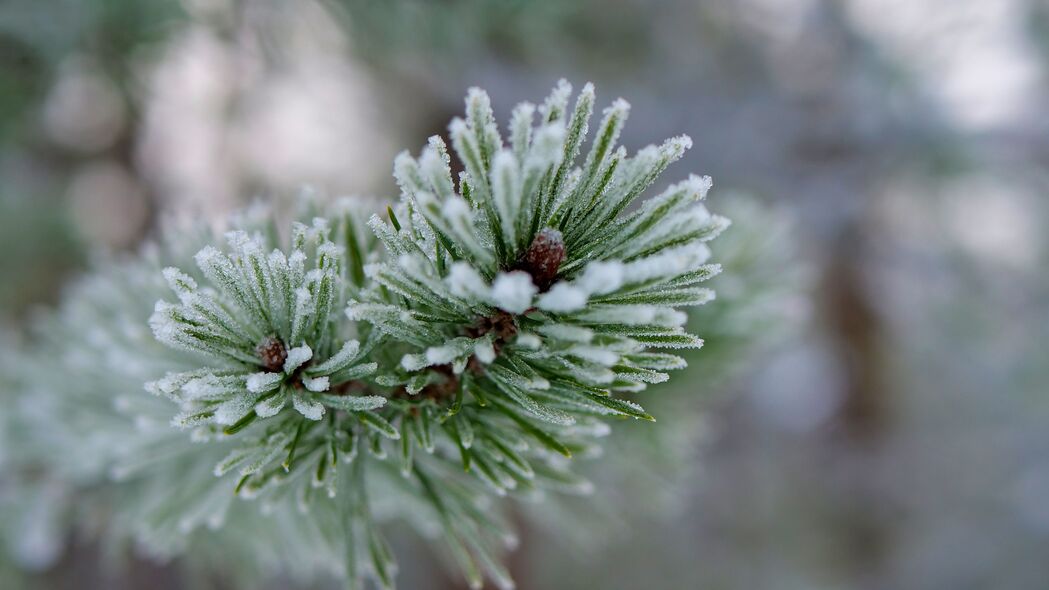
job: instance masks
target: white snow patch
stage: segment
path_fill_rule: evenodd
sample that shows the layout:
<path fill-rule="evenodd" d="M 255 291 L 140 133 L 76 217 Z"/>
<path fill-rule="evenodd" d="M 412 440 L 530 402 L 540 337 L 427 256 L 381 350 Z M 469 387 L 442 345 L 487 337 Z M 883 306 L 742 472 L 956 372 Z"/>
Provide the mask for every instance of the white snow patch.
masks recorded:
<path fill-rule="evenodd" d="M 254 393 L 260 393 L 269 391 L 275 388 L 281 382 L 283 375 L 280 373 L 260 372 L 249 375 L 246 380 L 246 385 L 248 390 Z"/>
<path fill-rule="evenodd" d="M 575 283 L 586 292 L 592 294 L 605 294 L 613 292 L 620 288 L 623 283 L 623 263 L 614 261 L 610 262 L 592 262 L 587 265 L 582 276 Z"/>
<path fill-rule="evenodd" d="M 312 358 L 312 350 L 309 346 L 305 345 L 288 350 L 286 359 L 283 368 L 285 373 L 290 374 L 303 364 Z"/>
<path fill-rule="evenodd" d="M 533 297 L 538 290 L 528 273 L 521 271 L 514 271 L 507 273 L 501 273 L 496 277 L 491 290 L 491 298 L 498 307 L 510 313 L 520 314 L 526 311 L 531 305 Z"/>
<path fill-rule="evenodd" d="M 546 293 L 539 298 L 538 305 L 543 310 L 561 313 L 575 311 L 583 308 L 586 304 L 588 300 L 588 295 L 584 290 L 565 282 L 561 282 L 556 284 Z"/>
<path fill-rule="evenodd" d="M 458 297 L 467 298 L 484 298 L 487 293 L 487 288 L 482 277 L 473 267 L 466 263 L 462 262 L 457 262 L 452 265 L 449 275 L 446 280 L 452 293 Z"/>
<path fill-rule="evenodd" d="M 477 340 L 474 346 L 474 350 L 477 360 L 485 364 L 488 364 L 494 361 L 496 356 L 494 348 L 491 341 L 487 339 Z"/>
<path fill-rule="evenodd" d="M 314 378 L 303 377 L 303 383 L 308 391 L 319 392 L 323 392 L 328 390 L 329 386 L 329 376 L 324 376 L 320 377 Z"/>
<path fill-rule="evenodd" d="M 324 411 L 324 406 L 317 402 L 307 399 L 299 392 L 293 393 L 293 407 L 309 420 L 319 420 L 323 417 Z"/>

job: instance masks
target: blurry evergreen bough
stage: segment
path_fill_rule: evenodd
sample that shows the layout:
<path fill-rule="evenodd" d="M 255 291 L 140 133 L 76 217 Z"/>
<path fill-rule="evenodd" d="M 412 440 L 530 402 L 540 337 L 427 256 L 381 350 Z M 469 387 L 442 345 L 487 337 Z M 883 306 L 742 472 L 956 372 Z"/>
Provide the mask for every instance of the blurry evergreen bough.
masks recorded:
<path fill-rule="evenodd" d="M 596 454 L 608 418 L 653 418 L 628 398 L 686 363 L 661 349 L 697 348 L 703 341 L 684 331 L 681 307 L 702 304 L 713 295 L 699 284 L 719 272 L 705 244 L 729 223 L 702 207 L 710 179 L 693 176 L 631 209 L 633 203 L 691 143 L 683 136 L 630 156 L 615 144 L 629 108 L 621 99 L 605 110 L 589 151 L 580 156 L 595 100 L 589 84 L 570 106 L 571 87 L 562 81 L 540 107 L 521 103 L 512 114 L 505 146 L 483 91 L 469 91 L 466 118 L 450 123 L 451 143 L 462 171 L 454 181 L 445 142 L 434 136 L 417 159 L 402 153 L 394 165 L 402 196 L 399 205 L 365 222 L 351 205 L 317 208 L 292 225 L 288 252 L 272 219 L 244 218 L 228 236 L 226 252 L 208 244 L 189 261 L 187 250 L 208 240 L 198 233 L 170 239 L 115 281 L 100 277 L 86 289 L 100 292 L 70 305 L 56 321 L 86 319 L 111 325 L 83 337 L 127 376 L 154 374 L 147 387 L 157 398 L 53 399 L 55 413 L 94 410 L 101 416 L 131 415 L 134 426 L 86 434 L 100 469 L 70 464 L 67 471 L 85 479 L 105 469 L 125 480 L 117 524 L 141 544 L 162 556 L 180 551 L 198 525 L 206 524 L 250 552 L 273 556 L 270 564 L 306 577 L 320 568 L 342 576 L 354 587 L 369 577 L 385 588 L 393 585 L 394 561 L 375 524 L 392 516 L 416 523 L 423 532 L 437 535 L 474 587 L 486 576 L 502 588 L 513 586 L 497 555 L 514 537 L 487 493 L 585 492 L 590 485 L 570 472 L 567 457 Z M 161 346 L 144 340 L 141 328 L 128 321 L 143 295 L 157 292 L 161 274 L 178 301 L 159 301 L 149 323 Z M 272 520 L 245 515 L 244 503 L 230 502 L 231 492 L 258 499 Z M 287 539 L 279 551 L 259 540 Z M 279 526 L 280 534 L 256 534 L 267 526 Z M 167 421 L 191 433 L 189 437 L 165 426 Z M 174 420 L 166 397 L 180 406 Z M 125 286 L 140 287 L 129 300 Z"/>

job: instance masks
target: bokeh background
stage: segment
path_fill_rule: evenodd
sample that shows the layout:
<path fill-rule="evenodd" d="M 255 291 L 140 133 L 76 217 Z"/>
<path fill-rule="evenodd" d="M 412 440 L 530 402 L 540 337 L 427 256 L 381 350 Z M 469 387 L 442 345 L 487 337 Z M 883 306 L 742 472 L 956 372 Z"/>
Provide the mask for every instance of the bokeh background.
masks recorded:
<path fill-rule="evenodd" d="M 540 101 L 558 78 L 594 82 L 603 103 L 622 95 L 634 105 L 623 141 L 631 150 L 684 131 L 696 146 L 669 174 L 710 173 L 716 183 L 708 206 L 735 219 L 726 237 L 760 274 L 745 287 L 732 282 L 732 264 L 718 286 L 723 299 L 752 298 L 778 310 L 732 376 L 708 382 L 702 374 L 652 394 L 672 396 L 697 416 L 673 461 L 627 494 L 615 480 L 597 495 L 623 495 L 630 512 L 613 524 L 575 509 L 573 519 L 520 518 L 527 531 L 510 565 L 522 589 L 1032 589 L 1049 588 L 1049 200 L 1049 4 L 1035 0 L 6 0 L 0 2 L 0 322 L 16 335 L 35 309 L 53 304 L 95 251 L 136 249 L 167 217 L 215 219 L 255 199 L 291 199 L 305 182 L 332 194 L 396 195 L 390 172 L 394 154 L 419 147 L 459 112 L 467 86 L 485 87 L 502 119 L 519 100 Z M 47 588 L 181 588 L 185 584 L 173 567 L 142 562 L 117 578 L 97 572 L 90 543 L 79 543 L 43 575 Z M 737 354 L 733 332 L 749 318 L 725 318 L 715 303 L 695 319 L 709 346 L 695 362 L 718 363 Z M 403 588 L 457 588 L 418 545 L 418 560 L 401 559 Z"/>

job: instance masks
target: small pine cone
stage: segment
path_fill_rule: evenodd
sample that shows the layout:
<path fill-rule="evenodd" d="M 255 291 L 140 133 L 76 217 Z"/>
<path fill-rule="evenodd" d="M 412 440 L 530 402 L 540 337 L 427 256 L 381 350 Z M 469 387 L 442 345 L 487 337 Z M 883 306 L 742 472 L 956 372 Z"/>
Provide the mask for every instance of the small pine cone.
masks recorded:
<path fill-rule="evenodd" d="M 283 366 L 287 356 L 287 351 L 282 341 L 275 336 L 270 336 L 261 341 L 256 348 L 256 352 L 260 358 L 262 366 L 271 372 L 278 372 L 283 370 Z"/>
<path fill-rule="evenodd" d="M 520 270 L 528 272 L 532 277 L 534 283 L 542 293 L 547 291 L 556 279 L 558 270 L 565 257 L 565 247 L 563 237 L 560 231 L 550 228 L 545 228 L 536 235 L 526 252 L 519 266 Z"/>

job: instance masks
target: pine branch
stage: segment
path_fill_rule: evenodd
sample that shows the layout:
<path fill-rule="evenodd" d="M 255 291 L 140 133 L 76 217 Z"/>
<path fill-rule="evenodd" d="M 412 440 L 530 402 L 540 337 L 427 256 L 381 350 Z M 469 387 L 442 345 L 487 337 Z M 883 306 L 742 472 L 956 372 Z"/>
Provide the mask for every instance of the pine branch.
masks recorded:
<path fill-rule="evenodd" d="M 466 117 L 450 123 L 451 153 L 440 137 L 432 137 L 417 158 L 402 153 L 394 164 L 401 200 L 365 222 L 361 205 L 307 203 L 284 241 L 268 216 L 243 216 L 220 248 L 201 232 L 176 232 L 152 252 L 84 282 L 60 315 L 42 328 L 42 342 L 26 362 L 46 371 L 48 355 L 63 354 L 85 395 L 57 398 L 53 416 L 72 426 L 63 436 L 38 435 L 54 453 L 39 460 L 45 464 L 87 440 L 97 468 L 86 470 L 88 480 L 106 469 L 126 482 L 113 491 L 98 491 L 98 503 L 123 498 L 116 527 L 162 556 L 184 551 L 191 532 L 206 524 L 247 554 L 271 556 L 274 538 L 286 549 L 273 559 L 292 574 L 324 569 L 356 586 L 367 580 L 392 588 L 396 566 L 380 531 L 382 521 L 396 516 L 441 533 L 441 545 L 475 588 L 486 577 L 503 589 L 513 585 L 498 556 L 513 544 L 513 533 L 489 497 L 542 491 L 590 493 L 593 485 L 571 472 L 571 458 L 596 454 L 610 418 L 655 419 L 636 401 L 649 384 L 666 381 L 685 361 L 661 349 L 699 348 L 703 341 L 686 331 L 682 307 L 704 304 L 713 294 L 699 284 L 720 272 L 705 244 L 729 224 L 702 206 L 711 180 L 694 176 L 638 204 L 634 203 L 691 143 L 685 136 L 628 155 L 616 142 L 629 108 L 621 99 L 605 110 L 593 144 L 583 150 L 595 98 L 588 84 L 570 107 L 571 87 L 563 81 L 540 107 L 525 103 L 514 109 L 505 145 L 485 92 L 473 88 L 466 99 Z M 156 397 L 120 395 L 114 413 L 112 393 L 137 380 Z M 278 520 L 266 521 L 230 499 L 253 498 Z M 145 300 L 159 298 L 149 320 L 156 343 L 141 328 Z M 76 326 L 98 326 L 84 334 Z"/>

